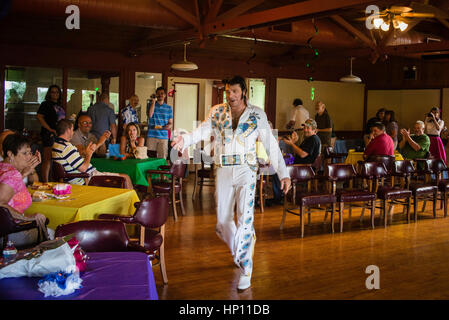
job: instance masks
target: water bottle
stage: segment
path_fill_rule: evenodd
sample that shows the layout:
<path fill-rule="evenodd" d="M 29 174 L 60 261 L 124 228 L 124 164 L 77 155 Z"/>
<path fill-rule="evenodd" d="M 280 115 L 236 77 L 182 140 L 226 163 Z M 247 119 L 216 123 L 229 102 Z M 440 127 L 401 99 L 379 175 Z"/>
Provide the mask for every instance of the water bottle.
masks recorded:
<path fill-rule="evenodd" d="M 14 245 L 12 241 L 8 241 L 6 246 L 3 250 L 3 257 L 5 261 L 9 261 L 14 259 L 15 258 L 17 254 L 17 250 Z"/>
<path fill-rule="evenodd" d="M 106 151 L 106 155 L 105 153 L 106 158 L 110 158 L 109 149 L 107 149 Z"/>

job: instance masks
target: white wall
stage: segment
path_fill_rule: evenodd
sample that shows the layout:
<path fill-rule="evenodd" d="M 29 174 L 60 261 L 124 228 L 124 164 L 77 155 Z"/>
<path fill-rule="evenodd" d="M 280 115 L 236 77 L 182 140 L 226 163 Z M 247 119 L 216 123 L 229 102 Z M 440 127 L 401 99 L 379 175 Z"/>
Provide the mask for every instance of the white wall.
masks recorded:
<path fill-rule="evenodd" d="M 143 72 L 136 72 L 135 85 L 135 93 L 139 98 L 139 103 L 141 107 L 140 110 L 140 116 L 141 122 L 147 123 L 146 105 L 147 99 L 149 99 L 151 95 L 155 93 L 156 89 L 156 84 L 162 81 L 162 74 L 156 73 L 146 73 L 154 76 L 154 79 L 147 79 L 139 78 L 139 75 L 144 74 Z M 130 99 L 127 96 L 126 99 Z M 162 83 L 161 84 L 163 87 Z"/>
<path fill-rule="evenodd" d="M 294 98 L 300 98 L 303 102 L 304 107 L 309 111 L 311 119 L 315 117 L 315 103 L 318 101 L 323 101 L 334 123 L 334 130 L 354 131 L 363 130 L 364 89 L 365 84 L 353 84 L 337 82 L 319 81 L 308 82 L 307 80 L 285 79 L 277 78 L 276 103 L 276 128 L 280 130 L 285 130 L 288 115 L 291 109 Z M 315 97 L 313 101 L 311 99 L 311 88 L 314 87 Z"/>
<path fill-rule="evenodd" d="M 368 90 L 367 95 L 367 119 L 373 117 L 379 108 L 385 108 L 394 111 L 396 119 L 400 128 L 412 128 L 413 124 L 418 120 L 424 120 L 425 114 L 429 112 L 432 107 L 440 107 L 440 89 L 424 89 L 422 90 Z M 443 111 L 443 116 L 447 117 L 449 114 L 447 115 Z M 449 113 L 449 105 L 446 109 Z"/>

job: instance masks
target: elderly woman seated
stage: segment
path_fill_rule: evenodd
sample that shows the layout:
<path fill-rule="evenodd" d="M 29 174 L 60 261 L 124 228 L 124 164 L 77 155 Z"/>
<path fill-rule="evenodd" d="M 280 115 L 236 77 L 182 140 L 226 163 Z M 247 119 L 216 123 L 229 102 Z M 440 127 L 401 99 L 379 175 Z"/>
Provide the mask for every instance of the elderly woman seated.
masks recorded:
<path fill-rule="evenodd" d="M 33 182 L 37 182 L 40 180 L 39 179 L 38 175 L 34 169 L 34 167 L 27 167 L 22 170 L 21 174 L 22 174 L 25 185 L 32 184 Z M 14 134 L 17 132 L 7 129 L 0 133 L 0 161 L 4 160 L 3 150 L 2 148 L 3 142 L 7 136 L 12 135 L 10 134 Z M 39 164 L 40 162 L 41 156 L 39 152 L 40 151 L 36 151 L 36 155 L 39 160 Z"/>
<path fill-rule="evenodd" d="M 146 140 L 142 137 L 140 137 L 140 129 L 137 123 L 130 123 L 126 126 L 124 135 L 121 137 L 120 146 L 120 154 L 124 155 L 128 158 L 134 158 L 137 151 L 137 147 L 143 147 Z"/>
<path fill-rule="evenodd" d="M 24 215 L 24 211 L 31 205 L 32 199 L 23 181 L 23 176 L 33 172 L 35 168 L 41 161 L 40 155 L 37 151 L 33 156 L 28 140 L 18 133 L 8 135 L 4 140 L 2 144 L 4 159 L 0 164 L 0 206 L 7 208 L 10 212 L 14 219 L 26 221 L 36 221 L 39 228 L 15 233 L 9 235 L 9 239 L 18 247 L 27 246 L 36 243 L 39 237 L 40 232 L 42 236 L 41 239 L 52 239 L 54 236 L 54 231 L 45 227 L 46 217 L 39 213 L 31 215 Z"/>

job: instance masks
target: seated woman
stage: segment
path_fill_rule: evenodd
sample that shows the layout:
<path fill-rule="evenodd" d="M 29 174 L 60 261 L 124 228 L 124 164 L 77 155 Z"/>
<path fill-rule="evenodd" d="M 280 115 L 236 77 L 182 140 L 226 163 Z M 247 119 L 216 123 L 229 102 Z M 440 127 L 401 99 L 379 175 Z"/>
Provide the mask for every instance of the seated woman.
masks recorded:
<path fill-rule="evenodd" d="M 0 206 L 8 208 L 14 219 L 26 221 L 36 221 L 39 230 L 35 229 L 14 233 L 9 235 L 9 240 L 13 241 L 16 247 L 21 247 L 31 245 L 37 242 L 39 233 L 43 236 L 39 237 L 44 240 L 53 239 L 54 235 L 54 231 L 45 227 L 46 216 L 38 213 L 31 215 L 24 215 L 24 211 L 31 205 L 32 201 L 31 197 L 22 179 L 22 172 L 27 168 L 33 170 L 40 162 L 40 156 L 32 154 L 28 140 L 20 134 L 7 135 L 2 144 L 4 159 L 0 164 Z"/>
<path fill-rule="evenodd" d="M 34 169 L 36 167 L 32 167 L 28 166 L 22 170 L 21 174 L 22 174 L 25 185 L 33 184 L 33 182 L 39 182 L 39 178 L 38 175 Z M 0 161 L 4 161 L 4 157 L 2 148 L 3 142 L 6 137 L 11 134 L 15 134 L 17 132 L 7 129 L 0 133 Z M 36 151 L 36 155 L 38 160 L 38 165 L 41 161 L 41 156 L 39 152 L 40 151 Z"/>
<path fill-rule="evenodd" d="M 124 135 L 121 137 L 120 146 L 120 154 L 124 155 L 128 158 L 135 158 L 137 147 L 143 147 L 145 143 L 145 139 L 142 137 L 140 137 L 140 130 L 139 126 L 135 123 L 130 123 L 126 126 Z"/>
<path fill-rule="evenodd" d="M 384 123 L 386 127 L 386 133 L 393 139 L 394 145 L 394 150 L 396 150 L 398 146 L 398 134 L 399 130 L 398 129 L 398 125 L 395 118 L 395 112 L 392 110 L 388 110 L 385 112 Z"/>

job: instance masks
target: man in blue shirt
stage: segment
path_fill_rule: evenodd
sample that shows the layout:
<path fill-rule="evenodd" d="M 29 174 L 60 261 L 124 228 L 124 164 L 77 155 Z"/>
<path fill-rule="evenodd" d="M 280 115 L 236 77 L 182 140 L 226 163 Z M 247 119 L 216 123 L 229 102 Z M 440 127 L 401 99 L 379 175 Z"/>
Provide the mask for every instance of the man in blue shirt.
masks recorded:
<path fill-rule="evenodd" d="M 157 101 L 150 107 L 148 115 L 148 131 L 146 143 L 148 150 L 157 151 L 157 157 L 166 159 L 168 154 L 168 130 L 172 130 L 173 118 L 173 112 L 172 107 L 168 105 L 164 102 L 166 95 L 166 89 L 160 86 L 156 91 L 156 97 Z"/>
<path fill-rule="evenodd" d="M 137 113 L 136 108 L 139 104 L 139 100 L 138 95 L 134 94 L 130 97 L 129 101 L 129 105 L 121 110 L 121 115 L 123 131 L 126 127 L 128 123 L 134 123 L 138 124 L 139 122 Z"/>
<path fill-rule="evenodd" d="M 87 112 L 92 121 L 92 126 L 91 133 L 95 135 L 98 140 L 101 136 L 108 129 L 112 134 L 111 144 L 116 144 L 117 132 L 116 117 L 114 113 L 114 110 L 109 107 L 109 94 L 105 92 L 102 92 L 99 98 L 99 102 L 88 108 Z"/>

